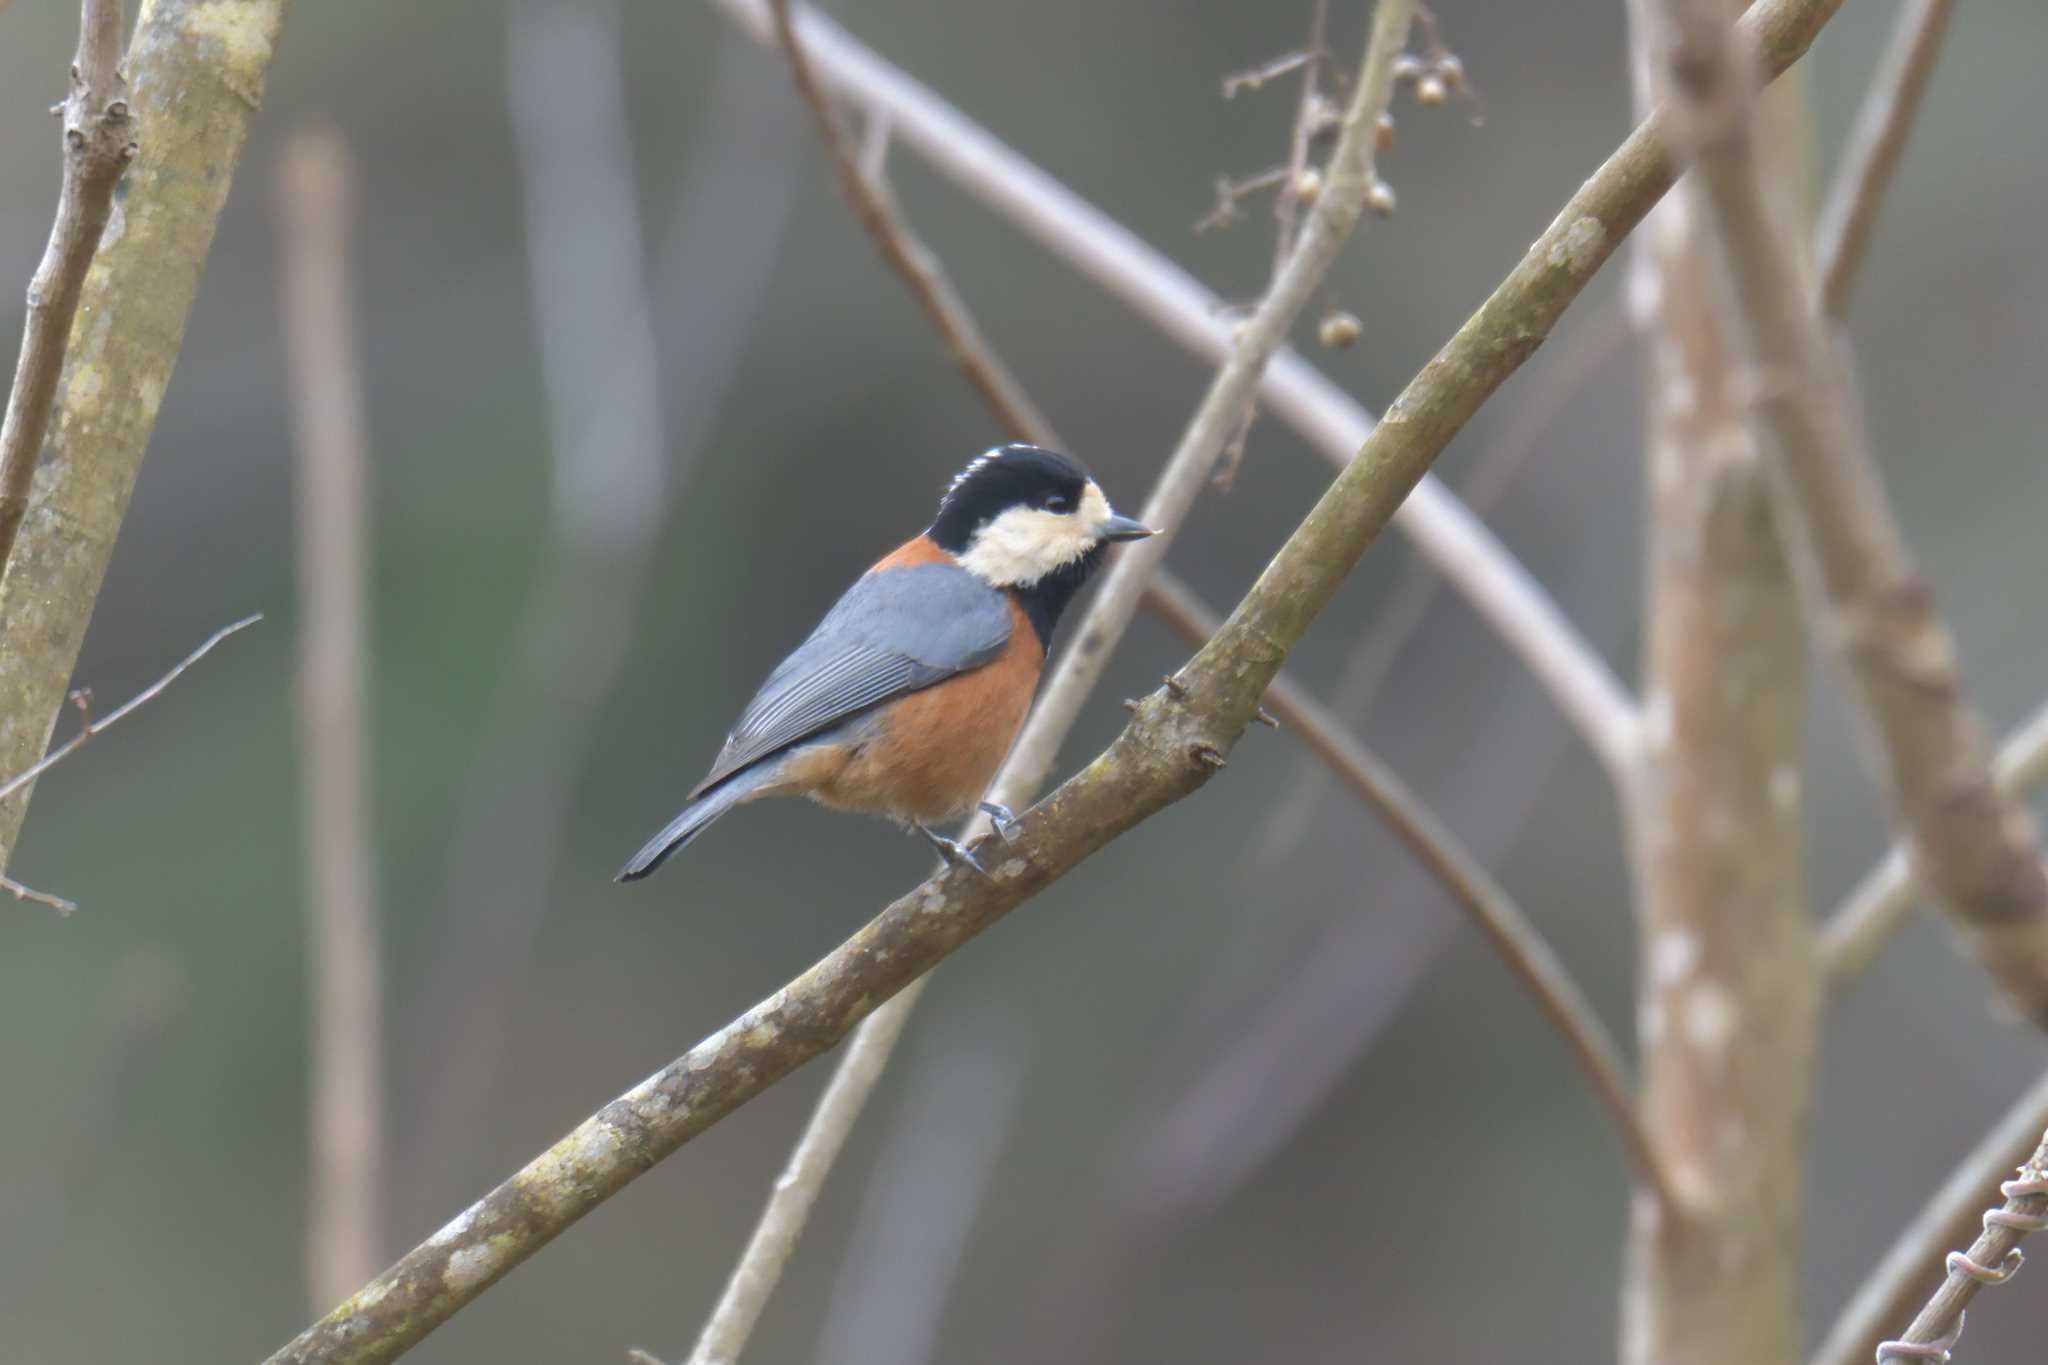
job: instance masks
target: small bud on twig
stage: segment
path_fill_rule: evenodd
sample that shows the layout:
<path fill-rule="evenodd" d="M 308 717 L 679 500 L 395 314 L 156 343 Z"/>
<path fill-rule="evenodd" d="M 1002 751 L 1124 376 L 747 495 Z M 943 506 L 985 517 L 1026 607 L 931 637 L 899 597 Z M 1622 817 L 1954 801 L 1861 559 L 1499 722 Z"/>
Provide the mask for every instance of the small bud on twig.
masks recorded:
<path fill-rule="evenodd" d="M 1359 319 L 1350 312 L 1339 310 L 1327 314 L 1320 323 L 1318 333 L 1321 344 L 1330 350 L 1343 350 L 1356 343 L 1362 334 L 1362 326 Z"/>

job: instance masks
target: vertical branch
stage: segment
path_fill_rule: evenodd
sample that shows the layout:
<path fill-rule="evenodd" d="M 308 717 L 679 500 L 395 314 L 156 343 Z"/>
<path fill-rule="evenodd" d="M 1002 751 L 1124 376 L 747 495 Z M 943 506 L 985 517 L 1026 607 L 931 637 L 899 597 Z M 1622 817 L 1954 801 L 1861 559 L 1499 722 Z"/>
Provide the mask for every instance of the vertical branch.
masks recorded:
<path fill-rule="evenodd" d="M 2048 882 L 2036 826 L 2024 807 L 1995 784 L 1982 723 L 1963 693 L 1955 643 L 1908 554 L 1860 424 L 1843 362 L 1821 317 L 1784 224 L 1763 193 L 1748 108 L 1755 55 L 1746 38 L 1731 31 L 1720 15 L 1683 0 L 1669 0 L 1681 24 L 1673 56 L 1673 87 L 1733 283 L 1738 318 L 1758 377 L 1757 418 L 1785 487 L 1790 517 L 1816 566 L 1830 642 L 1839 650 L 1878 740 L 1899 821 L 1909 834 L 1915 866 L 2013 1007 L 2048 1029 Z"/>
<path fill-rule="evenodd" d="M 79 46 L 71 68 L 69 97 L 55 110 L 62 120 L 64 167 L 57 212 L 45 253 L 29 285 L 24 337 L 4 418 L 0 420 L 0 567 L 8 561 L 28 506 L 34 470 L 43 449 L 67 344 L 88 271 L 112 211 L 115 188 L 138 151 L 119 57 L 123 18 L 121 0 L 82 0 Z"/>
<path fill-rule="evenodd" d="M 1623 1365 L 1698 1365 L 1731 1360 L 1788 1364 L 1797 1359 L 1801 1175 L 1817 1021 L 1818 977 L 1803 893 L 1799 776 L 1803 758 L 1803 645 L 1795 586 L 1773 528 L 1763 467 L 1748 424 L 1739 366 L 1717 321 L 1693 203 L 1685 185 L 1652 211 L 1634 245 L 1632 297 L 1647 347 L 1649 538 L 1644 762 L 1631 805 L 1642 944 L 1638 986 L 1645 1119 L 1678 1198 L 1662 1202 L 1641 1191 L 1635 1200 L 1623 1305 Z M 1654 103 L 1661 16 L 1641 3 L 1631 13 L 1639 105 Z M 1798 144 L 1796 85 L 1780 83 L 1763 113 L 1781 150 Z M 1783 156 L 1772 168 L 1774 194 L 1795 198 L 1793 168 Z"/>
<path fill-rule="evenodd" d="M 288 144 L 278 186 L 285 264 L 283 297 L 298 472 L 295 487 L 301 609 L 298 674 L 302 807 L 308 869 L 311 1092 L 307 1279 L 316 1308 L 338 1302 L 377 1267 L 381 1255 L 384 1121 L 382 956 L 376 899 L 376 862 L 371 831 L 367 725 L 368 459 L 364 398 L 347 266 L 355 201 L 352 167 L 337 133 L 300 133 Z"/>
<path fill-rule="evenodd" d="M 195 0 L 152 0 L 140 16 L 127 63 L 134 119 L 147 131 L 146 143 L 130 167 L 126 192 L 107 227 L 80 296 L 79 314 L 94 321 L 73 337 L 58 384 L 56 405 L 26 517 L 0 580 L 0 619 L 6 635 L 0 653 L 0 773 L 25 771 L 47 747 L 170 376 L 219 216 L 263 87 L 288 0 L 245 0 L 231 7 Z M 13 849 L 31 792 L 26 789 L 0 804 L 0 869 Z"/>

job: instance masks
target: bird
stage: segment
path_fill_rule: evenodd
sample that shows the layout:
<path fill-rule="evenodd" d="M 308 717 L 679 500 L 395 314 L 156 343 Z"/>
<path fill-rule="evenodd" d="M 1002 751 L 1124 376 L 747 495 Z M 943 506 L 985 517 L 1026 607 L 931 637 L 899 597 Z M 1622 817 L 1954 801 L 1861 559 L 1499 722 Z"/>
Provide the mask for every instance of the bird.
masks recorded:
<path fill-rule="evenodd" d="M 1031 444 L 1011 443 L 986 451 L 967 464 L 945 489 L 931 525 L 874 563 L 835 604 L 805 641 L 777 666 L 744 709 L 703 780 L 689 793 L 680 812 L 632 856 L 614 880 L 640 881 L 735 806 L 770 797 L 803 795 L 830 808 L 883 816 L 920 833 L 951 863 L 964 862 L 985 873 L 974 853 L 932 828 L 972 812 L 1023 726 L 1061 613 L 1102 565 L 1112 544 L 1153 536 L 1154 529 L 1114 511 L 1095 479 L 1072 457 Z M 1014 815 L 993 802 L 980 803 L 1000 835 L 1014 837 Z"/>

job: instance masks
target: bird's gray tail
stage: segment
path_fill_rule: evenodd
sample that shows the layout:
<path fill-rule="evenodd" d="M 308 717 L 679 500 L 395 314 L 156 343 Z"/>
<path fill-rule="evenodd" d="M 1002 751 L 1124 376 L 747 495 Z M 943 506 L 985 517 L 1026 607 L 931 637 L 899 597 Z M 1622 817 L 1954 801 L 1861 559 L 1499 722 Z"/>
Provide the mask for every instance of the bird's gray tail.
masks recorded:
<path fill-rule="evenodd" d="M 770 763 L 743 770 L 691 799 L 665 827 L 637 851 L 614 878 L 621 883 L 636 881 L 650 875 L 672 854 L 689 843 L 708 826 L 733 807 L 743 802 L 773 780 L 775 765 Z"/>

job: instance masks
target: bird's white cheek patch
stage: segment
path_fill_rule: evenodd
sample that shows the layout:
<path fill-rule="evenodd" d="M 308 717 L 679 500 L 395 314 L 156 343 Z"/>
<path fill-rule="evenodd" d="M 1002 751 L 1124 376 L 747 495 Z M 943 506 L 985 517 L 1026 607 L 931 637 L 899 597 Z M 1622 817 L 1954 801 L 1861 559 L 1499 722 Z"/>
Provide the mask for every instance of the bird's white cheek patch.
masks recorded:
<path fill-rule="evenodd" d="M 959 557 L 960 565 L 988 582 L 1000 586 L 1026 586 L 1085 555 L 1096 543 L 1098 523 L 1087 520 L 1084 512 L 1061 514 L 1035 508 L 1011 508 L 980 529 L 966 552 Z"/>

